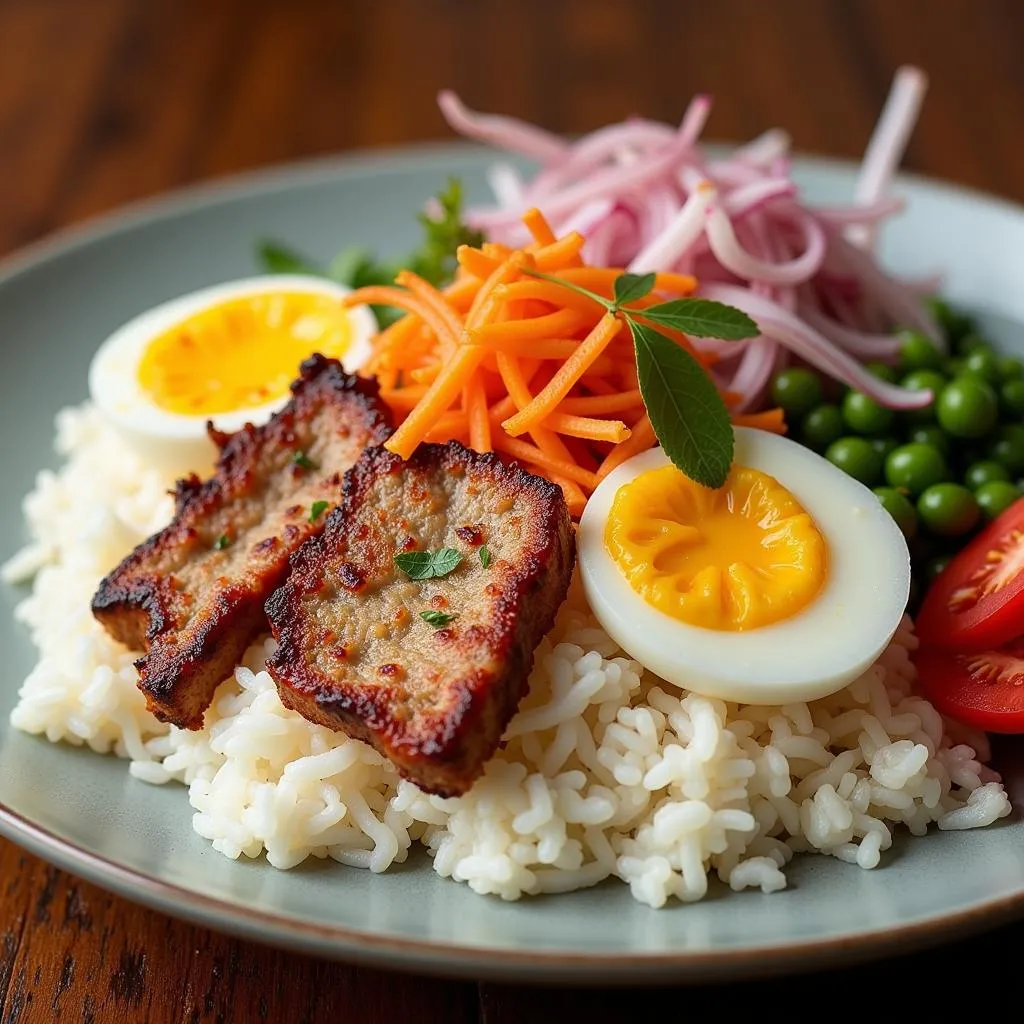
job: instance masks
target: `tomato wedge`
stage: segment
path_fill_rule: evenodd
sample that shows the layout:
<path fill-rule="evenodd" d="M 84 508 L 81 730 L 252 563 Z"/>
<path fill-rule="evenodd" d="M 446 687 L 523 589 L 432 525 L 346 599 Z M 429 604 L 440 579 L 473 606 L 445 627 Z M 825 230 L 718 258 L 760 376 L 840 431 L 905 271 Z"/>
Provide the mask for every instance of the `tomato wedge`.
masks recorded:
<path fill-rule="evenodd" d="M 997 649 L 971 653 L 960 652 L 934 647 L 920 647 L 914 658 L 918 673 L 918 690 L 942 713 L 961 722 L 989 732 L 1002 733 L 1024 733 L 1024 637 Z"/>
<path fill-rule="evenodd" d="M 1024 633 L 1024 498 L 1017 501 L 968 544 L 950 563 L 929 589 L 916 620 L 916 631 L 923 644 L 949 648 L 980 651 L 998 647 Z"/>

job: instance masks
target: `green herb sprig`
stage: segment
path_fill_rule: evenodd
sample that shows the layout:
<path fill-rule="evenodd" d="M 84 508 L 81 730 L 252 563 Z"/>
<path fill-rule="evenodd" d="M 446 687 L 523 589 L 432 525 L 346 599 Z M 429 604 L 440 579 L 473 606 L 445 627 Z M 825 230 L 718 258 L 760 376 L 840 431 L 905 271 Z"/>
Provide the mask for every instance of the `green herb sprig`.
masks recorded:
<path fill-rule="evenodd" d="M 696 298 L 676 299 L 637 310 L 626 306 L 648 296 L 655 286 L 656 275 L 623 273 L 614 282 L 613 301 L 569 281 L 533 270 L 525 270 L 529 275 L 549 281 L 592 299 L 628 325 L 634 345 L 640 391 L 655 434 L 670 461 L 687 476 L 706 487 L 719 488 L 725 483 L 733 460 L 734 438 L 728 410 L 714 382 L 694 357 L 658 328 L 668 328 L 698 337 L 737 340 L 753 337 L 760 332 L 755 322 L 740 310 L 711 300 Z"/>
<path fill-rule="evenodd" d="M 319 468 L 318 463 L 314 460 L 303 450 L 298 450 L 293 454 L 292 461 L 294 465 L 306 471 L 314 471 Z"/>
<path fill-rule="evenodd" d="M 455 570 L 462 561 L 462 555 L 453 548 L 445 547 L 435 551 L 417 551 L 402 553 L 395 556 L 394 561 L 397 568 L 413 580 L 422 580 L 445 577 Z"/>
<path fill-rule="evenodd" d="M 327 510 L 329 503 L 324 500 L 317 500 L 312 503 L 309 515 L 309 523 L 316 523 L 322 514 Z"/>
<path fill-rule="evenodd" d="M 419 612 L 420 618 L 435 628 L 440 628 L 447 625 L 458 617 L 457 613 L 445 613 L 431 610 Z"/>
<path fill-rule="evenodd" d="M 485 543 L 479 550 L 479 559 L 482 566 L 485 570 L 490 568 L 492 561 L 492 555 L 487 545 Z"/>
<path fill-rule="evenodd" d="M 363 247 L 350 247 L 342 250 L 325 267 L 275 240 L 264 240 L 257 244 L 256 256 L 259 267 L 266 273 L 299 274 L 322 277 L 353 288 L 393 283 L 396 275 L 403 268 L 407 268 L 437 286 L 445 284 L 454 276 L 456 265 L 456 251 L 461 244 L 480 246 L 484 237 L 463 222 L 463 195 L 460 181 L 452 177 L 436 198 L 437 214 L 420 213 L 418 219 L 424 234 L 419 247 L 400 260 L 382 260 L 372 251 Z M 382 329 L 404 314 L 401 310 L 385 306 L 373 306 Z"/>

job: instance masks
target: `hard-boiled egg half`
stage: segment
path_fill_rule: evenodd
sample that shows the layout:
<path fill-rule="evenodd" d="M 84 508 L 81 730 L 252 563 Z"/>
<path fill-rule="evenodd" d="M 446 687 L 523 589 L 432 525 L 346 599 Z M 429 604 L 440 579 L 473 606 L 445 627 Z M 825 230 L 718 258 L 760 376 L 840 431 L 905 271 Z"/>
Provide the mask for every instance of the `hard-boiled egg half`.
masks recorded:
<path fill-rule="evenodd" d="M 366 360 L 377 324 L 367 307 L 347 309 L 340 304 L 349 290 L 329 281 L 302 275 L 267 275 L 208 287 L 154 307 L 123 325 L 103 343 L 92 361 L 89 376 L 90 395 L 99 409 L 149 462 L 175 473 L 207 470 L 216 452 L 206 433 L 208 420 L 225 433 L 238 430 L 247 422 L 264 422 L 287 401 L 303 360 L 315 353 L 339 359 L 347 370 L 354 371 Z"/>
<path fill-rule="evenodd" d="M 612 472 L 590 497 L 579 526 L 578 545 L 582 579 L 588 601 L 605 630 L 627 653 L 670 684 L 742 704 L 774 704 L 815 699 L 833 693 L 863 673 L 888 645 L 904 613 L 910 588 L 910 557 L 904 537 L 876 496 L 823 458 L 783 436 L 737 427 L 734 464 L 725 486 L 713 491 L 694 483 L 673 466 L 660 448 L 633 458 Z"/>

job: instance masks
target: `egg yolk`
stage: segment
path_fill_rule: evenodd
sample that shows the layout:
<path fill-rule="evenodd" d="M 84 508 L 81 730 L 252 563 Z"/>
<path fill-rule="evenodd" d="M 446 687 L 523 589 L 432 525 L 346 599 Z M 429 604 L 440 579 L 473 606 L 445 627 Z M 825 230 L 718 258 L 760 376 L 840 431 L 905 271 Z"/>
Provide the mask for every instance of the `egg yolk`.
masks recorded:
<path fill-rule="evenodd" d="M 340 359 L 352 343 L 352 326 L 347 313 L 336 298 L 303 292 L 274 292 L 244 296 L 222 302 L 187 318 L 151 340 L 137 369 L 139 384 L 157 406 L 168 412 L 184 415 L 207 416 L 260 407 L 286 396 L 302 362 L 314 353 Z"/>
<path fill-rule="evenodd" d="M 812 519 L 790 492 L 771 476 L 747 467 L 734 466 L 724 487 L 714 491 L 693 482 L 672 465 L 643 473 L 617 491 L 605 529 L 605 545 L 629 584 L 648 604 L 683 623 L 715 630 L 744 631 L 766 626 L 793 616 L 813 601 L 827 578 L 827 544 Z"/>

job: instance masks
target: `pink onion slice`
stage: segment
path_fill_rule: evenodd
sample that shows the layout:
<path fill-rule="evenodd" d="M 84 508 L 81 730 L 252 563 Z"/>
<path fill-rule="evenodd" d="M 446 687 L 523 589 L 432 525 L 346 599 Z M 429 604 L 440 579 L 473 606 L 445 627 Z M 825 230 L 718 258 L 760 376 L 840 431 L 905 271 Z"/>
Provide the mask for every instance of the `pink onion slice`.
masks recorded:
<path fill-rule="evenodd" d="M 461 134 L 541 162 L 558 161 L 566 155 L 570 145 L 559 136 L 517 119 L 501 115 L 480 114 L 467 108 L 452 90 L 443 90 L 438 94 L 437 101 L 441 111 L 451 128 Z"/>
<path fill-rule="evenodd" d="M 698 292 L 705 297 L 732 305 L 747 312 L 757 323 L 763 335 L 775 339 L 797 356 L 834 378 L 868 395 L 884 406 L 895 409 L 917 409 L 929 405 L 933 397 L 930 391 L 909 391 L 878 378 L 822 335 L 774 302 L 736 285 L 703 284 Z"/>

